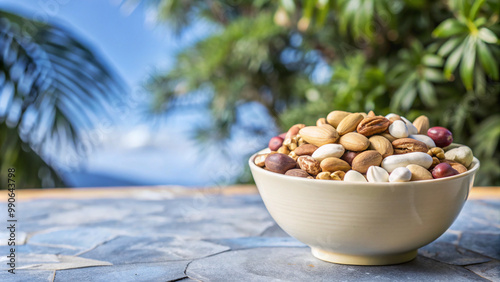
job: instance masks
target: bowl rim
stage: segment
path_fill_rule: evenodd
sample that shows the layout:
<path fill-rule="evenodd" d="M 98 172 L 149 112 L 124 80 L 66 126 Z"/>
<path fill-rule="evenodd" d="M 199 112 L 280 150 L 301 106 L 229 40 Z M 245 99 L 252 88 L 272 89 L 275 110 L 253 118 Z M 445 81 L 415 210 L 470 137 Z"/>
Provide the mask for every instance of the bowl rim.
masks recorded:
<path fill-rule="evenodd" d="M 256 165 L 253 160 L 258 155 L 263 153 L 270 152 L 269 148 L 265 148 L 258 151 L 251 156 L 248 161 L 250 166 L 251 170 L 256 169 L 260 169 L 262 173 L 269 175 L 269 176 L 281 178 L 285 180 L 290 180 L 302 182 L 307 183 L 328 183 L 333 186 L 338 185 L 354 184 L 358 185 L 375 186 L 387 187 L 387 185 L 396 186 L 406 186 L 409 184 L 420 185 L 424 185 L 428 183 L 434 183 L 445 182 L 450 180 L 468 177 L 471 173 L 473 176 L 480 166 L 480 161 L 474 156 L 471 165 L 472 167 L 465 172 L 452 176 L 435 179 L 424 180 L 404 182 L 380 182 L 376 183 L 370 182 L 337 181 L 317 179 L 311 179 L 300 177 L 291 176 L 277 173 L 266 170 Z"/>

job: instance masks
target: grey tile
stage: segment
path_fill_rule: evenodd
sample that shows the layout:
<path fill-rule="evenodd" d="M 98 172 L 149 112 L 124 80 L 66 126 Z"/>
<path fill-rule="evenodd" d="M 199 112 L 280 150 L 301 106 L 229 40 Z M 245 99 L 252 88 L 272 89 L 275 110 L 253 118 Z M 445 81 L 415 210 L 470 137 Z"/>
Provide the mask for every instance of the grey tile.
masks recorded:
<path fill-rule="evenodd" d="M 55 281 L 94 281 L 98 282 L 119 281 L 169 281 L 181 279 L 185 276 L 184 271 L 189 261 L 175 261 L 177 262 L 161 263 L 143 263 L 123 265 L 119 265 L 96 267 L 68 270 L 61 270 L 56 272 Z"/>
<path fill-rule="evenodd" d="M 116 232 L 110 229 L 104 228 L 94 228 L 77 227 L 73 228 L 66 228 L 60 229 L 56 228 L 49 231 L 48 232 L 38 233 L 32 236 L 28 241 L 28 243 L 56 247 L 70 247 L 81 250 L 86 250 L 94 247 L 117 236 Z"/>
<path fill-rule="evenodd" d="M 208 241 L 222 245 L 227 246 L 231 248 L 231 250 L 246 249 L 252 248 L 273 247 L 307 247 L 306 245 L 295 239 L 291 237 L 244 237 L 242 238 L 216 239 L 210 240 Z"/>
<path fill-rule="evenodd" d="M 419 254 L 426 257 L 446 263 L 456 265 L 465 265 L 481 263 L 492 260 L 486 257 L 459 247 L 455 245 L 449 243 L 443 242 L 435 242 L 419 249 Z"/>
<path fill-rule="evenodd" d="M 459 244 L 460 246 L 469 250 L 471 250 L 486 256 L 500 260 L 500 232 L 495 233 L 485 232 L 463 232 Z"/>
<path fill-rule="evenodd" d="M 100 260 L 106 260 L 116 264 L 123 264 L 151 262 L 161 262 L 179 260 L 187 260 L 204 257 L 226 251 L 228 247 L 209 242 L 179 238 L 167 237 L 137 237 L 121 236 L 102 245 L 80 256 L 82 257 Z"/>
<path fill-rule="evenodd" d="M 19 270 L 15 269 L 15 275 L 3 270 L 0 273 L 0 281 L 19 282 L 27 282 L 25 281 L 34 282 L 51 282 L 54 275 L 54 271 L 46 270 Z"/>
<path fill-rule="evenodd" d="M 474 273 L 492 281 L 500 281 L 500 262 L 495 260 L 490 262 L 479 264 L 467 266 L 465 267 Z"/>
<path fill-rule="evenodd" d="M 408 263 L 381 267 L 377 266 L 353 266 L 328 263 L 314 258 L 307 248 L 258 248 L 252 249 L 227 252 L 206 258 L 194 261 L 186 268 L 188 277 L 205 281 L 338 281 L 462 281 L 486 281 L 486 280 L 460 267 L 442 263 L 420 256 Z"/>
<path fill-rule="evenodd" d="M 450 228 L 451 230 L 464 231 L 477 231 L 477 230 L 493 232 L 500 232 L 500 209 L 492 205 L 487 204 L 483 201 L 477 200 L 468 200 L 465 204 L 460 214 Z"/>

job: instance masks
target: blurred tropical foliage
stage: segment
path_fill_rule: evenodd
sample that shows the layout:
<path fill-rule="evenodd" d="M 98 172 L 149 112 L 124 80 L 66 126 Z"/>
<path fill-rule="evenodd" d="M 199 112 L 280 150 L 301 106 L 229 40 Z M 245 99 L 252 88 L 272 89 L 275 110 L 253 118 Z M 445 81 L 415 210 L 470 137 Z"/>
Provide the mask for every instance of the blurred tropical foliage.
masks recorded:
<path fill-rule="evenodd" d="M 33 187 L 53 187 L 62 185 L 62 180 L 55 169 L 60 161 L 70 155 L 84 154 L 87 144 L 82 143 L 89 129 L 109 118 L 111 101 L 120 97 L 124 92 L 123 84 L 89 47 L 66 30 L 56 25 L 35 21 L 10 12 L 0 10 L 0 183 L 7 183 L 7 169 L 12 167 L 16 169 L 16 183 L 18 188 Z"/>
<path fill-rule="evenodd" d="M 326 116 L 331 110 L 365 111 L 374 110 L 377 114 L 400 113 L 411 119 L 423 114 L 430 118 L 432 124 L 449 127 L 454 133 L 455 141 L 470 146 L 483 165 L 476 179 L 476 185 L 500 185 L 500 100 L 499 66 L 500 61 L 499 34 L 500 1 L 494 0 L 460 0 L 438 1 L 398 0 L 308 0 L 200 1 L 150 0 L 158 9 L 158 18 L 177 28 L 179 32 L 186 30 L 195 20 L 214 26 L 216 31 L 178 54 L 176 66 L 167 72 L 155 75 L 147 85 L 155 94 L 157 110 L 167 111 L 179 105 L 182 97 L 202 92 L 212 97 L 208 105 L 213 113 L 213 129 L 203 131 L 215 139 L 230 138 L 234 128 L 243 122 L 237 114 L 240 105 L 248 103 L 260 103 L 283 130 L 298 122 L 314 123 L 317 118 Z"/>

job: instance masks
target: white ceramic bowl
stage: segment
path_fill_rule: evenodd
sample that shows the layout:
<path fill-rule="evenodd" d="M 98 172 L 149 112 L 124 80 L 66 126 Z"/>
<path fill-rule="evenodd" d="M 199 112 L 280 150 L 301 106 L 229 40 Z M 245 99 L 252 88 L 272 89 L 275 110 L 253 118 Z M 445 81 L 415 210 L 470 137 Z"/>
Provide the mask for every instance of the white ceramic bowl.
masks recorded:
<path fill-rule="evenodd" d="M 416 257 L 418 248 L 428 244 L 435 240 L 449 228 L 463 207 L 473 183 L 475 173 L 479 167 L 479 162 L 475 157 L 469 170 L 462 174 L 440 179 L 401 183 L 364 183 L 310 179 L 288 176 L 264 170 L 253 163 L 256 154 L 249 159 L 249 165 L 260 194 L 270 214 L 281 228 L 291 236 L 310 246 L 314 256 L 325 261 L 344 264 L 365 265 L 381 265 L 401 263 L 411 260 Z"/>

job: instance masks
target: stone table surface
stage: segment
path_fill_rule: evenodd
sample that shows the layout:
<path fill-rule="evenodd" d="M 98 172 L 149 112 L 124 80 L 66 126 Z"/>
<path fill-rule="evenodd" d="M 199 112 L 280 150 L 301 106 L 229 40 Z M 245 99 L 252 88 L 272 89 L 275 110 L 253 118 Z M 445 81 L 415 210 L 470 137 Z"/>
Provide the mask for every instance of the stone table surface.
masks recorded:
<path fill-rule="evenodd" d="M 313 257 L 308 247 L 284 233 L 271 218 L 254 186 L 193 189 L 178 187 L 148 187 L 84 189 L 18 190 L 16 197 L 16 274 L 9 273 L 7 239 L 10 233 L 5 227 L 0 230 L 0 281 L 403 281 L 500 281 L 500 188 L 474 188 L 460 215 L 447 232 L 434 242 L 420 249 L 417 258 L 407 263 L 388 266 L 356 266 L 327 263 Z M 1 219 L 7 224 L 7 195 L 0 195 L 3 209 Z"/>

